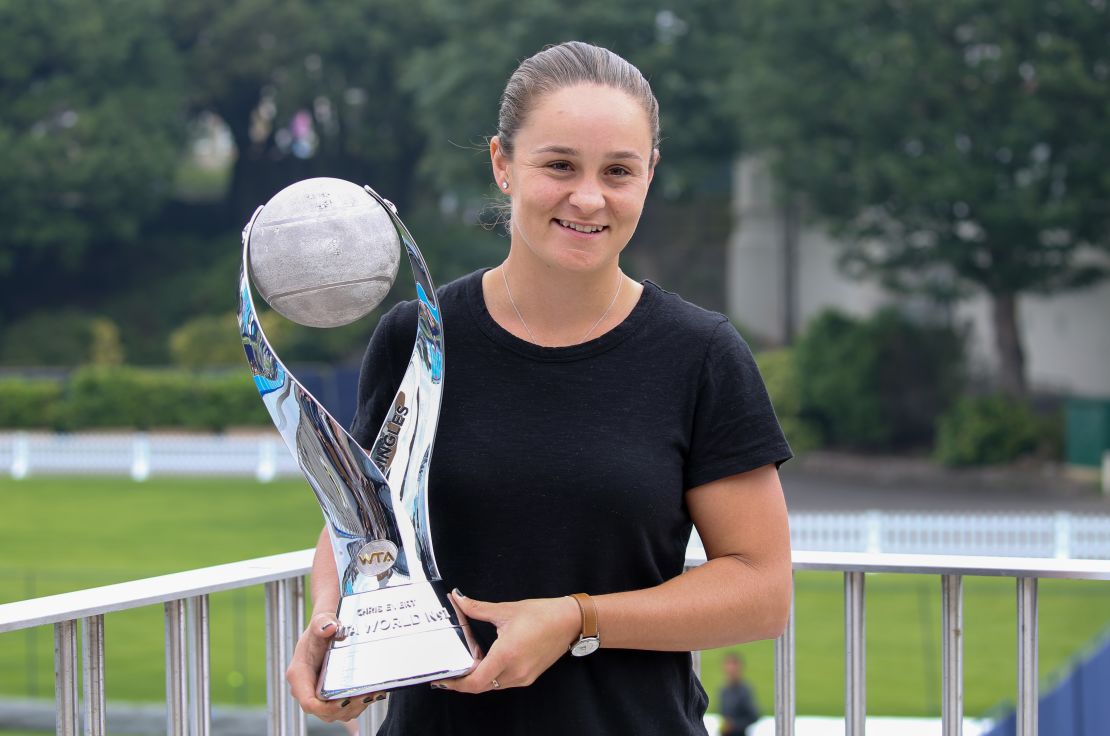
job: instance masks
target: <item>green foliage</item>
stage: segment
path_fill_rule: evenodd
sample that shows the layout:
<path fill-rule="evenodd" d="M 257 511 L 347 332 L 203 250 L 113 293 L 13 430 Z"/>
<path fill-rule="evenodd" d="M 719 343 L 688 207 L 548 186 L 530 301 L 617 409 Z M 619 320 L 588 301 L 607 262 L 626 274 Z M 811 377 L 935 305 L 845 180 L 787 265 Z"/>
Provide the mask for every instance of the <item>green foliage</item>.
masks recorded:
<path fill-rule="evenodd" d="M 489 192 L 490 184 L 485 138 L 496 133 L 496 111 L 504 84 L 519 62 L 550 44 L 575 39 L 602 45 L 630 59 L 650 81 L 660 104 L 665 166 L 660 168 L 655 189 L 671 194 L 685 193 L 728 165 L 740 145 L 727 83 L 738 53 L 737 32 L 742 6 L 711 0 L 690 0 L 662 11 L 658 6 L 627 0 L 599 3 L 576 0 L 536 0 L 525 4 L 508 0 L 482 0 L 463 4 L 438 0 L 426 0 L 430 18 L 443 35 L 438 42 L 414 49 L 404 71 L 404 85 L 415 98 L 418 125 L 426 133 L 427 149 L 421 159 L 421 174 L 438 190 L 470 194 Z"/>
<path fill-rule="evenodd" d="M 1010 462 L 1040 449 L 1043 443 L 1056 444 L 1058 453 L 1059 431 L 1059 418 L 1044 420 L 1037 416 L 1026 401 L 1003 395 L 963 398 L 938 420 L 935 453 L 938 460 L 947 465 L 984 465 Z"/>
<path fill-rule="evenodd" d="M 830 310 L 815 318 L 795 347 L 802 415 L 813 418 L 821 426 L 825 438 L 832 444 L 868 448 L 891 448 L 918 445 L 931 441 L 936 417 L 953 401 L 963 383 L 963 340 L 950 329 L 917 324 L 888 308 L 863 321 Z"/>
<path fill-rule="evenodd" d="M 820 447 L 822 443 L 820 430 L 815 424 L 801 415 L 802 404 L 799 377 L 793 352 L 789 349 L 779 349 L 759 352 L 755 356 L 761 374 L 773 403 L 780 424 L 792 449 L 797 453 Z"/>
<path fill-rule="evenodd" d="M 119 329 L 112 320 L 102 316 L 90 315 L 74 309 L 36 312 L 11 324 L 0 338 L 0 362 L 7 365 L 56 366 L 84 363 L 99 365 L 118 365 L 122 363 L 124 352 L 121 342 Z"/>
<path fill-rule="evenodd" d="M 56 411 L 39 426 L 44 426 L 49 421 L 61 429 L 178 427 L 212 430 L 220 430 L 232 426 L 270 426 L 269 417 L 246 370 L 222 374 L 200 374 L 191 372 L 143 370 L 130 367 L 86 367 L 75 371 L 66 385 L 63 397 Z"/>
<path fill-rule="evenodd" d="M 0 380 L 0 427 L 7 429 L 45 427 L 54 425 L 63 389 L 63 385 L 59 381 L 42 379 L 5 378 Z"/>
<path fill-rule="evenodd" d="M 1110 180 L 1110 66 L 1105 58 L 1110 39 L 1110 8 L 1105 3 L 1069 0 L 1059 2 L 972 0 L 891 3 L 886 0 L 833 0 L 816 4 L 755 0 L 744 4 L 742 43 L 733 77 L 746 145 L 767 153 L 787 191 L 802 194 L 814 213 L 845 239 L 844 261 L 850 273 L 878 277 L 890 288 L 931 292 L 949 300 L 977 288 L 994 297 L 996 332 L 1015 337 L 999 343 L 1004 385 L 1020 391 L 1024 384 L 1020 338 L 1008 324 L 1014 319 L 1013 294 L 1054 293 L 1086 285 L 1107 276 L 1106 263 L 1083 256 L 1084 246 L 1110 248 L 1110 209 L 1105 206 Z"/>
<path fill-rule="evenodd" d="M 137 0 L 97 3 L 72 0 L 44 3 L 33 0 L 14 0 L 0 5 L 0 192 L 0 276 L 26 269 L 77 271 L 96 255 L 95 248 L 109 244 L 116 248 L 135 242 L 141 224 L 166 200 L 179 153 L 181 133 L 181 80 L 179 59 L 168 40 L 159 13 L 159 4 Z M 3 301 L 14 303 L 10 292 Z"/>
<path fill-rule="evenodd" d="M 237 328 L 237 322 L 234 312 L 217 315 L 206 315 L 194 318 L 172 333 L 169 342 L 170 353 L 175 365 L 185 368 L 196 368 L 226 366 L 244 367 L 245 357 L 242 339 Z"/>

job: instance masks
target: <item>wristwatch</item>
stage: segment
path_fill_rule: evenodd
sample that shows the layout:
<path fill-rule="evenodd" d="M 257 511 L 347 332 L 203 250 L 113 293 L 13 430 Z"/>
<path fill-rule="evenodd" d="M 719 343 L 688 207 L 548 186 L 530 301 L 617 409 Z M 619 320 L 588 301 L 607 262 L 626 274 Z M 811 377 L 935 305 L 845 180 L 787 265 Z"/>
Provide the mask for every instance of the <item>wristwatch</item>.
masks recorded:
<path fill-rule="evenodd" d="M 569 651 L 573 656 L 580 657 L 593 653 L 600 647 L 600 641 L 596 607 L 591 597 L 584 593 L 576 593 L 571 596 L 579 605 L 582 618 L 582 628 L 578 639 L 570 646 Z"/>

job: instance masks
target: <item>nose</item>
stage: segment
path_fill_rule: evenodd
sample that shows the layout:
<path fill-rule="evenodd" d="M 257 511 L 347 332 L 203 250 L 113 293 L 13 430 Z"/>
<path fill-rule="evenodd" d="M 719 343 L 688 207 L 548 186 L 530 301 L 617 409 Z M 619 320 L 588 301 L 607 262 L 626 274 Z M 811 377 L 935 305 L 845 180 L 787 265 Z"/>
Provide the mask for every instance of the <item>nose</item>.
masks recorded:
<path fill-rule="evenodd" d="M 604 193 L 600 182 L 595 177 L 585 176 L 577 180 L 569 198 L 570 204 L 583 213 L 588 214 L 604 208 L 605 202 Z"/>

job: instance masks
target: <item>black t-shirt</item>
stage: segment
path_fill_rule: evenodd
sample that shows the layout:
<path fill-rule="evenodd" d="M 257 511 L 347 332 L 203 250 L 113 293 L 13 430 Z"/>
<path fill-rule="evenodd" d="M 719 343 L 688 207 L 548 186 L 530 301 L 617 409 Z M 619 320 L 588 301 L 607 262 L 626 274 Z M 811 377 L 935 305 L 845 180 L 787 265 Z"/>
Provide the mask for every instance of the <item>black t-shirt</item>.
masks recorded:
<path fill-rule="evenodd" d="M 633 312 L 618 327 L 584 344 L 546 349 L 519 339 L 496 324 L 485 307 L 479 271 L 439 289 L 445 340 L 445 377 L 442 409 L 430 468 L 428 501 L 435 555 L 444 580 L 472 598 L 494 602 L 582 593 L 599 594 L 652 587 L 681 574 L 692 526 L 684 492 L 714 480 L 788 459 L 791 455 L 747 345 L 724 316 L 703 310 L 647 281 Z M 473 696 L 419 686 L 393 693 L 383 734 L 390 736 L 519 734 L 523 736 L 702 734 L 707 698 L 692 670 L 690 653 L 603 649 L 583 658 L 563 656 L 531 686 Z M 416 337 L 416 302 L 405 302 L 383 315 L 364 357 L 353 436 L 365 447 L 371 446 L 404 372 Z M 491 625 L 473 621 L 476 636 L 487 650 L 496 635 Z"/>

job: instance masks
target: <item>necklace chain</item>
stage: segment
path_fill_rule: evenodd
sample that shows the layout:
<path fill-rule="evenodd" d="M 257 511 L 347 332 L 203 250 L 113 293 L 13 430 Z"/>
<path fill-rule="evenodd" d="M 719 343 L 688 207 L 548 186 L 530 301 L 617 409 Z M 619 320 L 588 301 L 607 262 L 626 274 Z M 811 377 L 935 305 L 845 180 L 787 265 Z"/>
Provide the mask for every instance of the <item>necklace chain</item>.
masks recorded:
<path fill-rule="evenodd" d="M 534 344 L 540 345 L 539 341 L 527 323 L 519 309 L 512 294 L 507 277 L 507 264 L 502 264 L 501 269 L 502 276 L 507 295 L 516 315 Z M 616 302 L 623 286 L 623 274 L 618 268 L 618 286 L 609 304 L 603 313 L 578 341 L 580 343 L 585 341 L 609 314 Z"/>

